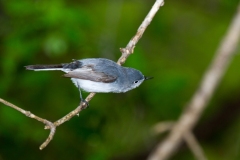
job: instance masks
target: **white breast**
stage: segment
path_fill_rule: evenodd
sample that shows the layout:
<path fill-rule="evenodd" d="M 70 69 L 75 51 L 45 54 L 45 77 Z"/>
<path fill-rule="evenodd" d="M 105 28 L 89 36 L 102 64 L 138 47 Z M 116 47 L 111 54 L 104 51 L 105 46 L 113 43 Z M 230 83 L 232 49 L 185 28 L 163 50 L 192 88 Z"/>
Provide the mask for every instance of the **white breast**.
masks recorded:
<path fill-rule="evenodd" d="M 77 83 L 78 84 L 79 84 L 81 89 L 87 92 L 103 93 L 114 92 L 118 92 L 112 83 L 106 83 L 98 82 L 94 82 L 92 81 L 79 79 L 71 78 L 71 79 L 76 86 L 78 87 Z"/>

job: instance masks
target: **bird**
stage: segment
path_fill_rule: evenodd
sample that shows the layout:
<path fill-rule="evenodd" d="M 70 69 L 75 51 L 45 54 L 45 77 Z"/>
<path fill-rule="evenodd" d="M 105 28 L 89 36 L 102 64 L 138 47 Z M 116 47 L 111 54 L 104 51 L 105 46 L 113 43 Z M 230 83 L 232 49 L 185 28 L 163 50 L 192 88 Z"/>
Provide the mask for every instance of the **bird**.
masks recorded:
<path fill-rule="evenodd" d="M 65 72 L 64 77 L 70 78 L 74 84 L 78 89 L 80 93 L 80 103 L 83 102 L 87 103 L 87 107 L 89 104 L 82 96 L 81 90 L 88 92 L 101 93 L 110 93 L 108 92 L 117 93 L 123 93 L 133 89 L 139 86 L 143 81 L 154 78 L 152 77 L 147 77 L 142 74 L 139 70 L 133 68 L 125 67 L 119 65 L 115 62 L 111 60 L 103 58 L 88 58 L 84 59 L 77 60 L 73 59 L 73 61 L 69 63 L 56 64 L 46 65 L 31 65 L 25 66 L 27 70 L 42 71 L 48 71 L 59 70 Z"/>

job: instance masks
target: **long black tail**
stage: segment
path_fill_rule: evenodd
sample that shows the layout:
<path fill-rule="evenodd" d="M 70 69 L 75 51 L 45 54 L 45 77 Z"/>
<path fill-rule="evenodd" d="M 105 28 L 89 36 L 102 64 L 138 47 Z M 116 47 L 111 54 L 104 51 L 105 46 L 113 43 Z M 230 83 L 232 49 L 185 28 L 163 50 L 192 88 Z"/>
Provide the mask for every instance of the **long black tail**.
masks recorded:
<path fill-rule="evenodd" d="M 62 70 L 63 66 L 62 64 L 55 64 L 53 65 L 31 65 L 25 66 L 27 70 L 44 71 L 45 70 Z"/>

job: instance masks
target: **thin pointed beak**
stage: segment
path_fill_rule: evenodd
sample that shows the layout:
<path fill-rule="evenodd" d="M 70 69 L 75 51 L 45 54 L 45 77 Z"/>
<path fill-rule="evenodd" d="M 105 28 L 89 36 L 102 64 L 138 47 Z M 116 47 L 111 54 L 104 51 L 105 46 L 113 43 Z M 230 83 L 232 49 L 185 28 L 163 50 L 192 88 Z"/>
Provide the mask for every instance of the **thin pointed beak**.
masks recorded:
<path fill-rule="evenodd" d="M 153 77 L 148 77 L 144 76 L 144 80 L 147 80 L 155 78 Z"/>

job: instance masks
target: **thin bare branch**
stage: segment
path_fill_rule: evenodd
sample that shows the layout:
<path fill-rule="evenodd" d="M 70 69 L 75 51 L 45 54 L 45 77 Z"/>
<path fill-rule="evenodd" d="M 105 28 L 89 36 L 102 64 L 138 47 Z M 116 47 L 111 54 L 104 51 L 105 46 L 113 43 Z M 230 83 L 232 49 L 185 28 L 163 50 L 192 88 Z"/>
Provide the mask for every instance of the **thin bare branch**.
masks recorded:
<path fill-rule="evenodd" d="M 45 124 L 49 126 L 50 126 L 50 133 L 48 137 L 45 141 L 39 148 L 41 150 L 45 148 L 50 142 L 53 138 L 54 135 L 56 131 L 56 127 L 52 122 L 46 121 L 46 123 Z"/>
<path fill-rule="evenodd" d="M 148 14 L 145 18 L 144 20 L 138 29 L 136 34 L 135 35 L 129 42 L 125 48 L 120 48 L 121 53 L 122 51 L 122 55 L 119 59 L 117 63 L 120 65 L 124 64 L 128 56 L 134 52 L 134 48 L 136 44 L 142 36 L 144 32 L 148 26 L 151 22 L 153 18 L 159 9 L 160 7 L 164 5 L 164 0 L 156 0 L 155 4 L 152 7 Z"/>
<path fill-rule="evenodd" d="M 54 135 L 56 130 L 56 126 L 53 126 L 55 125 L 51 122 L 47 120 L 37 116 L 33 114 L 29 111 L 23 110 L 25 109 L 20 108 L 13 104 L 7 101 L 0 98 L 0 102 L 20 112 L 26 116 L 34 119 L 40 122 L 41 122 L 46 125 L 49 126 L 50 132 L 49 136 L 48 137 L 45 141 L 40 147 L 40 149 L 42 149 L 47 146 L 47 145 L 52 139 Z"/>
<path fill-rule="evenodd" d="M 180 117 L 178 121 L 171 131 L 169 135 L 162 143 L 158 144 L 155 150 L 149 156 L 148 160 L 164 160 L 169 158 L 172 153 L 176 150 L 183 138 L 185 132 L 191 130 L 194 126 L 198 120 L 203 111 L 206 107 L 208 103 L 220 81 L 233 57 L 233 56 L 238 44 L 240 35 L 240 9 L 239 8 L 229 28 L 227 33 L 217 51 L 216 56 L 211 64 L 209 68 L 206 72 L 198 89 L 192 98 L 190 102 L 185 111 Z"/>
<path fill-rule="evenodd" d="M 23 114 L 29 117 L 31 116 L 28 116 L 32 114 L 28 111 L 26 111 L 9 102 L 0 98 L 0 102 L 6 105 L 7 106 L 8 106 L 16 110 L 17 110 Z M 42 119 L 37 120 L 39 119 L 36 120 L 41 121 Z"/>
<path fill-rule="evenodd" d="M 86 104 L 85 103 L 81 103 L 77 108 L 66 115 L 60 119 L 55 122 L 54 123 L 55 126 L 58 126 L 69 120 L 73 117 L 79 114 L 79 112 L 81 112 L 86 106 Z M 94 97 L 95 93 L 90 93 L 85 100 L 88 102 Z M 47 125 L 46 124 L 45 129 L 49 129 L 51 127 Z"/>

